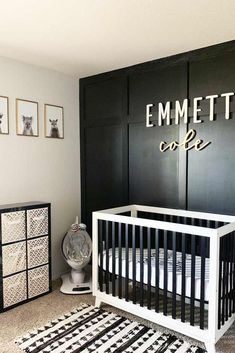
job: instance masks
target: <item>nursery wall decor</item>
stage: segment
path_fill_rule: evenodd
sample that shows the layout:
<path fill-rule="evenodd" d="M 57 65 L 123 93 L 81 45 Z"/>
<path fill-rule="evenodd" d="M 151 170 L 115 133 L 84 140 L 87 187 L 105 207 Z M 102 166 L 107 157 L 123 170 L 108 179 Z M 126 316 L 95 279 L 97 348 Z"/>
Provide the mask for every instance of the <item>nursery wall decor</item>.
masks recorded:
<path fill-rule="evenodd" d="M 235 41 L 189 52 L 81 79 L 80 84 L 80 106 L 82 219 L 91 231 L 91 215 L 92 211 L 121 206 L 127 204 L 141 204 L 161 207 L 176 208 L 223 214 L 235 215 L 235 185 L 234 181 L 235 167 L 234 159 L 235 141 L 234 137 L 235 121 Z M 159 102 L 166 115 L 161 127 L 158 120 Z M 199 147 L 207 145 L 198 152 L 195 148 L 187 149 L 198 139 L 203 140 Z M 196 131 L 195 136 L 189 144 L 185 143 L 178 147 L 176 143 L 167 148 L 172 142 L 182 144 L 187 136 L 192 138 Z M 147 122 L 155 127 L 146 127 L 146 107 L 149 103 L 154 105 L 147 108 Z M 176 107 L 179 114 L 179 107 L 182 114 L 175 119 Z M 168 108 L 171 125 L 167 124 Z M 166 152 L 161 152 L 160 146 Z"/>
<path fill-rule="evenodd" d="M 49 104 L 45 104 L 44 107 L 44 123 L 45 137 L 54 138 L 58 138 L 63 139 L 64 137 L 64 112 L 63 107 Z"/>
<path fill-rule="evenodd" d="M 39 134 L 38 113 L 38 102 L 22 99 L 16 99 L 16 129 L 17 135 L 28 136 L 38 136 Z"/>
<path fill-rule="evenodd" d="M 9 104 L 8 97 L 4 96 L 0 96 L 0 134 L 9 134 Z"/>
<path fill-rule="evenodd" d="M 229 120 L 231 118 L 230 109 L 231 97 L 234 96 L 234 92 L 227 92 L 219 95 L 215 94 L 204 97 L 194 97 L 192 100 L 192 116 L 189 116 L 189 102 L 188 98 L 184 99 L 182 103 L 178 100 L 173 103 L 168 101 L 164 104 L 160 102 L 156 105 L 151 103 L 146 105 L 146 127 L 150 128 L 156 125 L 149 120 L 154 116 L 152 111 L 155 107 L 155 113 L 157 113 L 155 118 L 159 127 L 161 126 L 168 125 L 169 126 L 174 124 L 178 125 L 181 119 L 183 124 L 189 124 L 191 117 L 193 124 L 199 124 L 204 122 L 199 118 L 198 113 L 202 111 L 199 105 L 200 102 L 206 99 L 209 100 L 209 116 L 207 111 L 206 116 L 209 121 L 215 121 L 215 115 L 214 111 L 216 100 L 220 97 L 224 97 L 224 116 L 225 120 Z M 159 147 L 160 151 L 164 152 L 168 150 L 173 151 L 182 146 L 185 150 L 189 150 L 193 148 L 197 151 L 200 151 L 207 147 L 211 142 L 202 143 L 204 142 L 200 139 L 194 140 L 197 134 L 196 130 L 190 129 L 186 134 L 183 142 L 173 141 L 168 144 L 164 141 L 160 141 Z M 174 109 L 173 111 L 172 106 Z"/>

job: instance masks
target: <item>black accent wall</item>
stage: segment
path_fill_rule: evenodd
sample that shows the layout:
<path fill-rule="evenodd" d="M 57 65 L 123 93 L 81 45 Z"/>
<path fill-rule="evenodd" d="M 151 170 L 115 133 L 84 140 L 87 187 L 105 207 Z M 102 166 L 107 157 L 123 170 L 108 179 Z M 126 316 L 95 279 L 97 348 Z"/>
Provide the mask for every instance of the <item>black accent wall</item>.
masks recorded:
<path fill-rule="evenodd" d="M 134 203 L 228 214 L 235 214 L 235 97 L 231 98 L 231 120 L 224 120 L 224 98 L 218 98 L 215 107 L 215 121 L 209 122 L 209 101 L 203 100 L 200 105 L 203 111 L 199 114 L 204 123 L 198 124 L 184 124 L 149 128 L 145 127 L 145 104 L 179 100 L 190 98 L 189 116 L 192 116 L 192 98 L 235 91 L 235 40 L 214 46 L 193 51 L 86 78 L 80 79 L 80 114 L 82 219 L 91 231 L 91 215 L 92 211 Z M 192 150 L 185 152 L 182 148 L 172 151 L 160 152 L 159 145 L 161 140 L 170 141 L 181 140 L 191 127 L 197 131 L 198 138 L 211 142 L 210 146 L 199 152 Z"/>

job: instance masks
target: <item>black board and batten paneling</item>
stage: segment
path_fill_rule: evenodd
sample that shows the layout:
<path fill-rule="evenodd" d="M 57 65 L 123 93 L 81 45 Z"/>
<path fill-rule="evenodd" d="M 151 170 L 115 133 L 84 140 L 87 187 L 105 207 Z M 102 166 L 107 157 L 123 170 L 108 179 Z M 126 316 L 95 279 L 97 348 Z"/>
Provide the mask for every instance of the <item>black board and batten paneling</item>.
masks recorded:
<path fill-rule="evenodd" d="M 201 104 L 203 111 L 200 116 L 204 123 L 195 125 L 190 121 L 188 126 L 184 124 L 149 128 L 145 128 L 145 104 L 171 101 L 173 110 L 175 100 L 191 99 L 190 106 L 192 106 L 192 98 L 235 91 L 235 41 L 234 41 L 181 54 L 86 78 L 80 79 L 80 108 L 81 166 L 82 218 L 91 232 L 91 211 L 133 203 L 138 203 L 158 206 L 189 209 L 202 211 L 235 214 L 235 185 L 233 181 L 235 172 L 235 97 L 231 103 L 232 111 L 230 120 L 224 120 L 224 99 L 219 98 L 215 104 L 216 121 L 208 122 L 209 106 L 205 100 Z M 187 153 L 181 148 L 173 152 L 169 151 L 162 153 L 158 150 L 161 139 L 169 142 L 182 139 L 189 128 L 194 128 L 197 132 L 197 137 L 212 143 L 203 151 L 197 152 L 192 150 Z M 193 115 L 190 107 L 189 116 Z"/>
<path fill-rule="evenodd" d="M 225 120 L 224 115 L 224 98 L 217 98 L 215 121 L 213 122 L 208 121 L 208 114 L 202 114 L 200 119 L 204 122 L 196 125 L 197 134 L 206 141 L 211 141 L 211 145 L 201 153 L 193 151 L 188 152 L 188 208 L 195 210 L 200 210 L 205 212 L 224 213 L 235 214 L 235 112 L 234 105 L 232 105 L 230 120 Z M 235 91 L 235 52 L 218 55 L 215 57 L 202 60 L 195 60 L 190 65 L 189 77 L 190 81 L 189 90 L 190 98 L 209 95 Z M 209 104 L 205 100 L 203 112 L 208 112 Z M 193 128 L 193 124 L 190 124 L 190 128 Z"/>
<path fill-rule="evenodd" d="M 173 153 L 161 153 L 159 149 L 159 142 L 163 136 L 168 141 L 179 140 L 179 127 L 175 125 L 149 128 L 145 127 L 145 110 L 146 104 L 162 102 L 173 101 L 187 97 L 187 66 L 184 62 L 169 67 L 158 70 L 152 70 L 148 72 L 135 73 L 130 75 L 129 92 L 129 195 L 129 203 L 156 205 L 164 207 L 179 208 L 179 149 Z M 153 114 L 156 113 L 156 104 L 153 109 Z"/>
<path fill-rule="evenodd" d="M 123 172 L 122 161 L 122 127 L 118 125 L 110 125 L 112 126 L 92 127 L 86 129 L 85 139 L 86 157 L 86 171 L 87 175 L 86 182 L 86 188 L 90 191 L 86 198 L 88 212 L 92 209 L 96 208 L 101 209 L 105 207 L 105 205 L 110 205 L 107 207 L 112 207 L 117 204 L 119 205 L 123 203 L 123 193 L 121 192 L 123 183 L 122 170 Z M 97 199 L 97 189 L 102 191 Z"/>
<path fill-rule="evenodd" d="M 111 79 L 106 77 L 104 79 L 92 80 L 87 84 L 81 83 L 81 94 L 80 98 L 81 116 L 81 158 L 82 174 L 81 178 L 82 184 L 82 217 L 91 231 L 91 211 L 118 206 L 127 203 L 127 157 L 126 153 L 127 145 L 127 133 L 123 123 L 126 118 L 127 101 L 126 88 L 126 78 L 118 76 Z"/>

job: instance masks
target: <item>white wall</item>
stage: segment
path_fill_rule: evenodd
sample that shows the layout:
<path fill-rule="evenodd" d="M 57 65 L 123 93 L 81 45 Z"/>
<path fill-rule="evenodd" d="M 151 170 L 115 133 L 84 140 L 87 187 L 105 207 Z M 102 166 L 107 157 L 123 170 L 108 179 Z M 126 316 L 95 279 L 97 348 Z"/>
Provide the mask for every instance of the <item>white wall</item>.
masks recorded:
<path fill-rule="evenodd" d="M 53 278 L 56 278 L 67 269 L 61 254 L 60 247 L 61 240 L 65 232 L 78 213 L 80 219 L 80 180 L 79 135 L 79 111 L 78 80 L 55 71 L 44 69 L 0 57 L 0 95 L 9 96 L 10 135 L 0 135 L 0 204 L 40 200 L 52 203 L 52 256 Z M 16 136 L 15 111 L 15 98 L 27 99 L 39 102 L 39 137 L 30 137 Z M 43 124 L 44 118 L 43 113 L 44 103 L 59 105 L 64 107 L 64 140 L 45 138 Z"/>

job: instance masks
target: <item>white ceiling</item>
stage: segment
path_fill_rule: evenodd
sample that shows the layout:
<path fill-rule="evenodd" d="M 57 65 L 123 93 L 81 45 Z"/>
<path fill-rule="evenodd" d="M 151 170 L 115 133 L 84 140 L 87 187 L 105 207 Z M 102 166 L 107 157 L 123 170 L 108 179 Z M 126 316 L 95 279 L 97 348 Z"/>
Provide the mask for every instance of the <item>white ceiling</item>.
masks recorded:
<path fill-rule="evenodd" d="M 235 39 L 235 0 L 229 0 L 72 0 L 0 0 L 0 56 L 8 57 L 81 77 L 115 69 L 193 49 Z"/>

